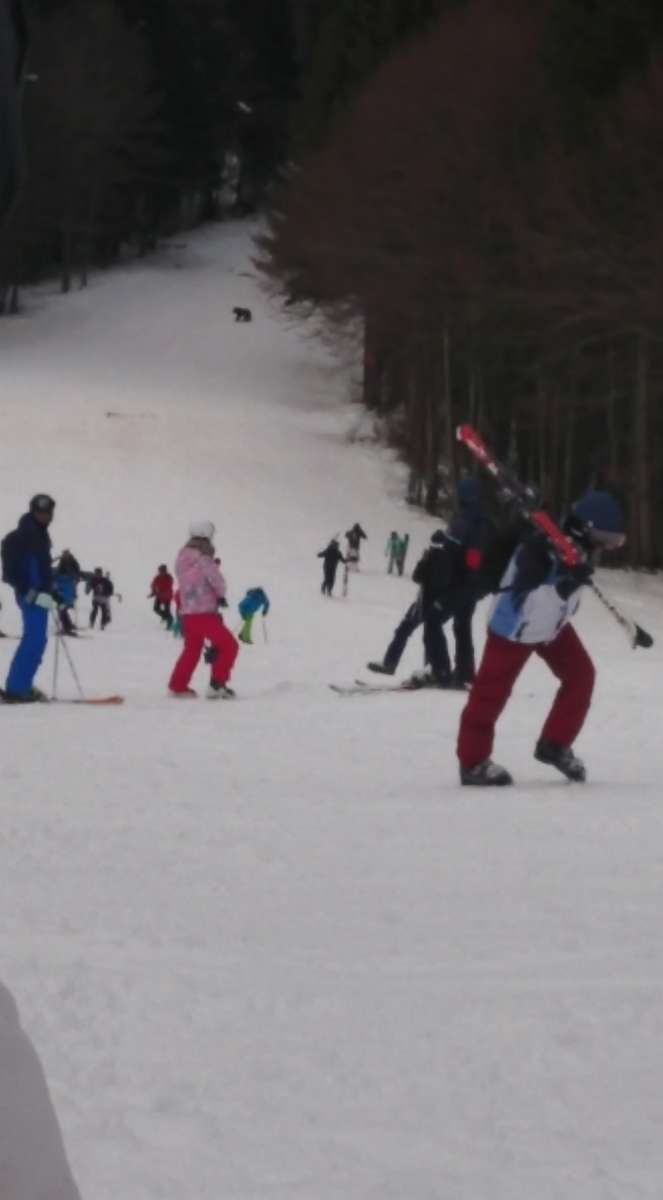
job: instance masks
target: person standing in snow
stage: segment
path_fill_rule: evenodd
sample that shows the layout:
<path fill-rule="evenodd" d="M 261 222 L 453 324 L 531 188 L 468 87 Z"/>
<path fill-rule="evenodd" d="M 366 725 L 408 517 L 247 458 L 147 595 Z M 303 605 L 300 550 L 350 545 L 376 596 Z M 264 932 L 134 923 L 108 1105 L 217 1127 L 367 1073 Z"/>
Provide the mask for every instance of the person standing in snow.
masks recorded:
<path fill-rule="evenodd" d="M 60 625 L 60 632 L 67 636 L 77 636 L 77 632 L 70 612 L 75 608 L 77 593 L 77 585 L 81 577 L 81 571 L 79 563 L 70 550 L 64 549 L 61 554 L 59 559 L 53 568 L 53 577 L 54 587 L 58 608 L 58 617 Z"/>
<path fill-rule="evenodd" d="M 480 481 L 474 477 L 467 477 L 460 480 L 457 487 L 457 507 L 449 523 L 448 535 L 459 547 L 459 566 L 460 576 L 454 605 L 453 630 L 455 643 L 454 682 L 461 687 L 472 683 L 475 675 L 475 659 L 472 626 L 473 615 L 478 601 L 482 595 L 482 573 L 487 549 L 495 535 L 495 527 L 484 511 L 483 493 Z"/>
<path fill-rule="evenodd" d="M 323 595 L 332 596 L 335 583 L 337 569 L 339 563 L 346 563 L 346 559 L 343 555 L 340 549 L 338 538 L 334 537 L 330 541 L 325 549 L 318 553 L 317 557 L 323 559 L 323 581 L 321 587 L 321 591 Z"/>
<path fill-rule="evenodd" d="M 393 530 L 388 537 L 385 549 L 385 556 L 387 559 L 387 573 L 391 575 L 398 564 L 398 557 L 400 548 L 401 540 L 397 531 Z"/>
<path fill-rule="evenodd" d="M 346 554 L 346 558 L 349 568 L 355 570 L 359 570 L 361 540 L 367 538 L 366 534 L 359 523 L 355 521 L 355 524 L 346 532 L 345 536 L 347 545 Z"/>
<path fill-rule="evenodd" d="M 53 594 L 53 583 L 51 561 L 51 539 L 48 531 L 54 515 L 55 501 L 46 493 L 39 493 L 31 499 L 28 512 L 21 517 L 16 528 L 3 539 L 1 547 L 2 579 L 13 588 L 23 623 L 23 635 L 10 665 L 5 687 L 4 698 L 6 702 L 22 703 L 46 700 L 46 695 L 34 686 L 34 679 L 43 657 L 48 638 L 48 614 L 58 606 Z"/>
<path fill-rule="evenodd" d="M 3 1200 L 80 1200 L 80 1195 L 69 1165 L 58 1120 L 41 1063 L 33 1045 L 21 1025 L 16 1004 L 9 990 L 0 982 L 0 1194 Z"/>
<path fill-rule="evenodd" d="M 251 634 L 253 621 L 257 612 L 261 610 L 263 618 L 267 616 L 270 608 L 270 601 L 264 590 L 260 586 L 248 590 L 239 605 L 239 612 L 243 623 L 238 635 L 240 641 L 247 644 L 252 644 Z"/>
<path fill-rule="evenodd" d="M 151 584 L 148 598 L 154 598 L 153 611 L 165 625 L 168 631 L 172 629 L 173 621 L 171 606 L 173 601 L 174 587 L 173 577 L 168 571 L 166 564 L 161 564 Z"/>
<path fill-rule="evenodd" d="M 461 784 L 475 786 L 505 786 L 514 782 L 508 771 L 491 760 L 495 725 L 528 658 L 535 652 L 561 682 L 533 753 L 536 759 L 554 767 L 572 781 L 584 782 L 586 774 L 584 765 L 571 748 L 583 725 L 591 702 L 596 670 L 570 621 L 580 604 L 580 587 L 592 579 L 592 558 L 600 547 L 616 550 L 625 543 L 625 524 L 621 506 L 608 491 L 591 491 L 577 501 L 562 528 L 583 552 L 584 558 L 574 566 L 565 566 L 554 554 L 544 536 L 534 532 L 517 548 L 505 573 L 488 621 L 488 634 L 482 659 L 460 722 L 457 747 Z"/>
<path fill-rule="evenodd" d="M 111 598 L 115 592 L 109 574 L 104 574 L 102 567 L 96 567 L 93 573 L 88 579 L 85 591 L 92 594 L 92 605 L 89 620 L 89 627 L 94 629 L 97 616 L 100 616 L 100 626 L 103 631 L 111 621 Z"/>
<path fill-rule="evenodd" d="M 189 528 L 189 540 L 179 553 L 175 565 L 175 573 L 178 585 L 184 646 L 171 675 L 169 689 L 172 695 L 179 697 L 195 697 L 196 693 L 189 685 L 206 641 L 210 643 L 213 654 L 210 685 L 207 694 L 209 699 L 230 698 L 235 695 L 228 683 L 239 648 L 238 642 L 225 625 L 217 609 L 226 600 L 226 582 L 214 558 L 214 547 L 212 543 L 215 527 L 211 521 L 193 521 Z"/>

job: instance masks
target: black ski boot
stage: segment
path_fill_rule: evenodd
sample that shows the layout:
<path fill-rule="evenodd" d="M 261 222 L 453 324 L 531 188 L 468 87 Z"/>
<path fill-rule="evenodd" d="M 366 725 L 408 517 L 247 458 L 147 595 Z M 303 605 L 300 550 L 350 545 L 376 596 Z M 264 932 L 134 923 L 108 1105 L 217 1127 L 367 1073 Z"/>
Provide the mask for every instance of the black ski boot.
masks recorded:
<path fill-rule="evenodd" d="M 507 770 L 495 763 L 490 759 L 486 759 L 472 767 L 460 767 L 460 776 L 461 784 L 465 786 L 479 786 L 483 787 L 494 786 L 508 786 L 513 783 L 513 779 Z"/>
<path fill-rule="evenodd" d="M 371 671 L 375 673 L 391 676 L 395 675 L 395 668 L 388 665 L 382 662 L 374 661 L 367 663 L 367 668 Z"/>
<path fill-rule="evenodd" d="M 586 770 L 582 761 L 574 755 L 571 747 L 562 745 L 544 738 L 540 738 L 535 747 L 534 756 L 536 760 L 554 767 L 572 782 L 586 782 Z"/>

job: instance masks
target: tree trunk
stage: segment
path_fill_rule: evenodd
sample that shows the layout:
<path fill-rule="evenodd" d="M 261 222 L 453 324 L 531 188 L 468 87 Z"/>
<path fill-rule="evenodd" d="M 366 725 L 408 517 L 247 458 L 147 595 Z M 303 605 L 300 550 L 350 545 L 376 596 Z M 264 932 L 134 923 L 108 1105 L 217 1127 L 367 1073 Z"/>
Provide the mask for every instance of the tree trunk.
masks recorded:
<path fill-rule="evenodd" d="M 654 561 L 653 532 L 650 496 L 649 401 L 650 349 L 647 335 L 640 333 L 637 340 L 636 351 L 635 406 L 633 440 L 632 482 L 635 505 L 634 549 L 639 563 L 651 567 Z"/>

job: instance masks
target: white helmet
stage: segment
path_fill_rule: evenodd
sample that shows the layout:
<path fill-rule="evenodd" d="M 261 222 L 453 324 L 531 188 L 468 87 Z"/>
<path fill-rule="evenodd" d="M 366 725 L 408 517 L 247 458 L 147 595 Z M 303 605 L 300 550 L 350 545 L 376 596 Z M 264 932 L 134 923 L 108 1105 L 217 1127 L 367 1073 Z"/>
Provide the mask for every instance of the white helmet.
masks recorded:
<path fill-rule="evenodd" d="M 193 538 L 204 538 L 210 540 L 214 537 L 215 527 L 211 521 L 207 520 L 193 520 L 189 526 L 189 536 Z"/>

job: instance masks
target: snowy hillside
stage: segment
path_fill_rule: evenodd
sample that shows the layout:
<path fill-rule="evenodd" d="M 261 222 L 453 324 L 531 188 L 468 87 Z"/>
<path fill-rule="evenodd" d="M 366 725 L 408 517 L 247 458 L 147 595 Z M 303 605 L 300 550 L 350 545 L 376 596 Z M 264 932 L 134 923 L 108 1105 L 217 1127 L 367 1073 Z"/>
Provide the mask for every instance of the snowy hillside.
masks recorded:
<path fill-rule="evenodd" d="M 589 768 L 589 783 L 572 787 L 530 756 L 554 683 L 541 665 L 528 665 L 498 731 L 496 754 L 519 782 L 508 794 L 458 788 L 454 744 L 462 696 L 456 693 L 339 698 L 326 685 L 350 680 L 383 648 L 415 589 L 409 580 L 386 577 L 383 550 L 389 529 L 410 530 L 412 567 L 433 526 L 401 501 L 401 472 L 388 453 L 347 439 L 360 415 L 346 405 L 347 375 L 317 344 L 278 321 L 256 288 L 245 229 L 207 231 L 145 263 L 98 278 L 89 290 L 62 299 L 40 289 L 21 318 L 0 323 L 0 530 L 9 530 L 35 490 L 57 497 L 53 544 L 111 572 L 121 595 L 111 627 L 71 646 L 85 689 L 125 693 L 125 707 L 113 710 L 39 706 L 0 709 L 0 978 L 11 990 L 43 1060 L 83 1200 L 658 1200 L 663 1190 L 663 958 L 660 929 L 663 870 L 662 742 L 660 733 L 663 591 L 655 578 L 605 575 L 605 590 L 658 638 L 653 651 L 633 653 L 607 613 L 586 596 L 578 623 L 600 671 L 596 699 L 578 748 Z M 172 563 L 191 518 L 212 518 L 234 608 L 248 586 L 263 585 L 272 597 L 267 640 L 242 649 L 234 674 L 237 704 L 177 703 L 165 691 L 178 646 L 156 625 L 146 594 L 158 562 Z M 363 566 L 346 599 L 320 597 L 318 549 L 357 519 L 369 535 Z M 11 593 L 2 586 L 0 628 L 18 628 Z M 421 665 L 421 641 L 414 636 L 403 667 Z M 252 324 L 233 323 L 235 303 L 253 308 Z M 0 641 L 1 677 L 16 642 Z M 62 662 L 60 691 L 76 694 Z M 51 651 L 38 681 L 51 687 Z"/>

